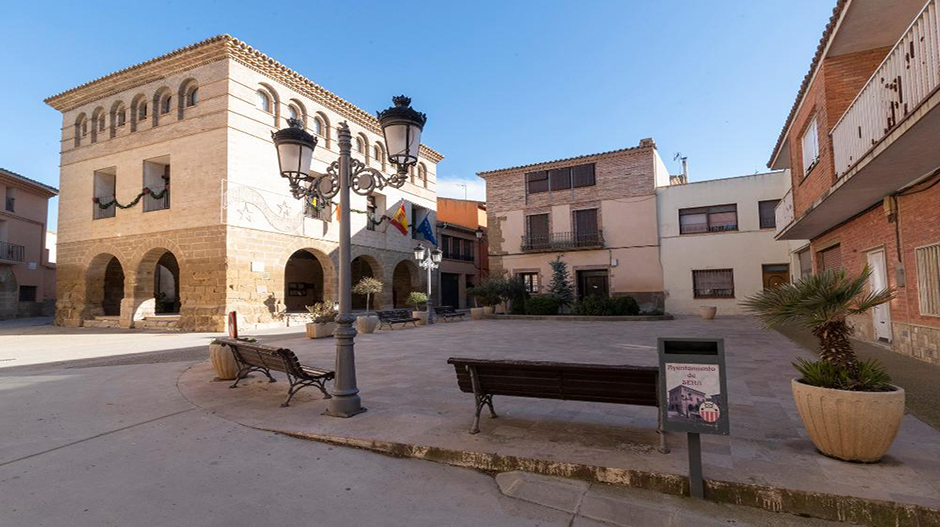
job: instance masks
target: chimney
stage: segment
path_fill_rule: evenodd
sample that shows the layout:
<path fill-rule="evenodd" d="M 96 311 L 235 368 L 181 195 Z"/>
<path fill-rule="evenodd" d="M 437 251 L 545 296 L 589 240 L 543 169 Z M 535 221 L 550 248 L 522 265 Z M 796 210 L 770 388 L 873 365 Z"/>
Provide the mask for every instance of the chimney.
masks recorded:
<path fill-rule="evenodd" d="M 688 183 L 688 168 L 687 157 L 681 157 L 682 171 L 682 175 L 670 175 L 670 186 L 675 185 L 683 185 Z"/>

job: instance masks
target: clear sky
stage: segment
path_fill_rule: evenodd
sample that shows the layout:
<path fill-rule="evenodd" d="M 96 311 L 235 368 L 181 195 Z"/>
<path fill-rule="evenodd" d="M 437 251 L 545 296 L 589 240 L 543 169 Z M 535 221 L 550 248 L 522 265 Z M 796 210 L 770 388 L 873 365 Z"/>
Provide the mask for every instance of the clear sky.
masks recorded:
<path fill-rule="evenodd" d="M 416 108 L 429 114 L 423 141 L 446 156 L 438 168 L 439 195 L 462 198 L 466 188 L 469 198 L 484 199 L 482 180 L 474 175 L 478 171 L 635 146 L 641 138 L 653 137 L 671 173 L 681 170 L 672 157 L 677 151 L 688 157 L 692 181 L 762 172 L 836 0 L 644 1 L 462 1 L 395 2 L 337 1 L 255 2 L 175 0 L 142 3 L 91 1 L 80 2 L 7 2 L 0 23 L 3 47 L 0 51 L 0 117 L 0 166 L 57 187 L 61 116 L 42 99 L 93 79 L 220 33 L 232 34 L 369 112 L 387 107 L 393 94 L 408 94 Z M 56 212 L 52 210 L 49 226 L 55 228 Z"/>

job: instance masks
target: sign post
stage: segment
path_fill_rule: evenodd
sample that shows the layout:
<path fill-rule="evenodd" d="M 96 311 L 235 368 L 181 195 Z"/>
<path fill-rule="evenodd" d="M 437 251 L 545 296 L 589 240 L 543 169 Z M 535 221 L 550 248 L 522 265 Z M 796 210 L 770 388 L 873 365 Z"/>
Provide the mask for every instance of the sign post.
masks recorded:
<path fill-rule="evenodd" d="M 690 492 L 693 497 L 704 498 L 700 433 L 728 435 L 730 431 L 723 339 L 695 338 L 658 338 L 658 347 L 660 374 L 660 408 L 663 431 L 684 432 L 688 434 Z"/>

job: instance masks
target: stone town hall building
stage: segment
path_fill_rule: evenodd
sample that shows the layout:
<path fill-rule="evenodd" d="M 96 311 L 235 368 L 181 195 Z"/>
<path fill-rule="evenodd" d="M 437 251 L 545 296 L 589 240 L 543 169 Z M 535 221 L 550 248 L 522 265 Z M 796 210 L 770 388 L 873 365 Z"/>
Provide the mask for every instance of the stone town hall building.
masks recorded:
<path fill-rule="evenodd" d="M 307 304 L 337 298 L 335 272 L 338 249 L 338 215 L 331 203 L 313 205 L 292 199 L 280 174 L 270 132 L 286 126 L 288 117 L 298 117 L 318 139 L 312 169 L 322 173 L 338 155 L 336 126 L 346 120 L 353 132 L 353 156 L 390 174 L 377 118 L 233 37 L 224 34 L 91 81 L 45 100 L 63 115 L 61 163 L 56 324 L 71 326 L 173 326 L 188 330 L 220 331 L 226 327 L 226 312 L 237 311 L 240 325 L 254 327 L 281 324 L 284 311 L 302 311 Z M 444 156 L 422 144 L 420 160 L 406 185 L 367 197 L 352 195 L 353 279 L 371 274 L 384 282 L 385 289 L 374 302 L 378 306 L 402 305 L 409 291 L 422 289 L 422 275 L 413 263 L 414 230 L 404 235 L 386 222 L 376 225 L 367 220 L 369 212 L 380 217 L 403 202 L 412 226 L 428 216 L 434 226 L 436 165 Z"/>

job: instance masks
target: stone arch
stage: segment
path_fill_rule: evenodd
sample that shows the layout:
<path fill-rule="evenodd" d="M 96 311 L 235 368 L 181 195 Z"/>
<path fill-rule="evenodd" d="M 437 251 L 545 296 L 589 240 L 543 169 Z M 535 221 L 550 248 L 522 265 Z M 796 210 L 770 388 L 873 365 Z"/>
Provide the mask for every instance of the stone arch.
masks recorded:
<path fill-rule="evenodd" d="M 83 137 L 87 132 L 87 115 L 82 111 L 76 118 L 74 125 L 74 146 L 77 147 L 81 146 L 81 141 Z"/>
<path fill-rule="evenodd" d="M 273 269 L 280 270 L 285 270 L 289 260 L 297 251 L 304 250 L 317 257 L 318 262 L 323 270 L 323 300 L 336 302 L 338 298 L 336 268 L 337 246 L 328 241 L 309 239 L 297 239 L 282 251 L 281 255 L 274 264 Z M 272 281 L 271 288 L 280 309 L 286 306 L 285 296 L 288 286 L 286 280 L 285 272 L 271 272 Z"/>
<path fill-rule="evenodd" d="M 180 84 L 177 94 L 177 111 L 178 119 L 183 120 L 186 108 L 193 106 L 198 102 L 198 82 L 193 78 L 188 78 Z"/>
<path fill-rule="evenodd" d="M 172 103 L 172 92 L 169 87 L 165 86 L 155 91 L 152 100 L 151 115 L 152 113 L 152 126 L 155 127 L 159 125 L 160 116 L 164 114 L 169 114 Z"/>
<path fill-rule="evenodd" d="M 406 300 L 411 291 L 421 290 L 422 283 L 420 270 L 414 262 L 410 260 L 402 260 L 398 262 L 394 268 L 391 286 L 392 303 L 395 308 L 403 308 L 408 307 Z"/>
<path fill-rule="evenodd" d="M 99 132 L 103 132 L 105 128 L 105 111 L 103 107 L 99 106 L 93 111 L 91 121 L 91 142 L 93 143 L 97 142 Z"/>
<path fill-rule="evenodd" d="M 112 138 L 116 137 L 117 132 L 117 128 L 125 126 L 126 122 L 126 109 L 122 100 L 116 100 L 112 105 L 109 112 L 110 118 L 110 137 Z"/>
<path fill-rule="evenodd" d="M 179 304 L 179 311 L 181 315 L 185 309 L 188 276 L 183 271 L 186 263 L 185 259 L 180 259 L 182 252 L 176 244 L 168 240 L 156 238 L 139 247 L 132 261 L 136 262 L 133 268 L 133 276 L 129 287 L 131 291 L 131 300 L 130 311 L 133 321 L 142 320 L 147 317 L 157 314 L 157 298 L 158 272 L 158 264 L 164 267 L 172 262 L 163 257 L 167 253 L 171 253 L 177 269 L 169 269 L 174 278 L 174 287 L 179 293 L 176 300 Z"/>
<path fill-rule="evenodd" d="M 0 268 L 0 319 L 16 317 L 18 309 L 18 287 L 16 279 L 10 266 L 4 266 Z"/>
<path fill-rule="evenodd" d="M 84 303 L 81 314 L 81 320 L 91 319 L 98 316 L 122 316 L 123 301 L 126 296 L 127 283 L 123 264 L 115 252 L 106 251 L 98 253 L 87 262 L 84 268 Z"/>
<path fill-rule="evenodd" d="M 284 303 L 286 310 L 290 312 L 305 312 L 305 306 L 318 302 L 334 300 L 331 281 L 333 276 L 333 261 L 322 251 L 310 248 L 302 248 L 293 252 L 284 263 L 283 283 Z"/>
<path fill-rule="evenodd" d="M 361 252 L 353 256 L 351 263 L 351 285 L 355 286 L 358 281 L 365 277 L 373 277 L 385 283 L 383 269 L 381 265 L 375 257 L 366 253 Z M 352 309 L 366 309 L 366 296 L 353 294 L 352 297 Z M 377 294 L 373 304 L 378 309 L 384 302 Z"/>
<path fill-rule="evenodd" d="M 319 136 L 326 142 L 323 146 L 327 149 L 330 149 L 331 145 L 332 138 L 331 127 L 330 121 L 327 115 L 323 112 L 318 111 L 315 115 L 315 118 L 321 121 L 322 130 Z"/>
<path fill-rule="evenodd" d="M 138 122 L 144 122 L 147 116 L 147 98 L 143 93 L 139 93 L 132 98 L 130 108 L 130 116 L 131 132 L 134 133 L 137 129 Z"/>

